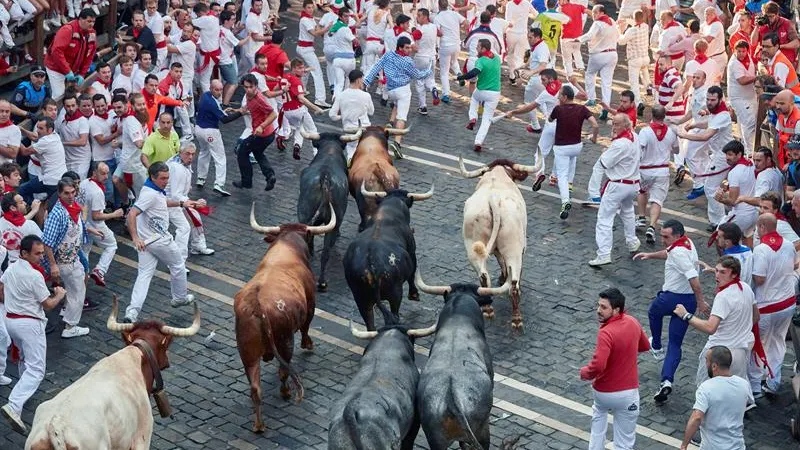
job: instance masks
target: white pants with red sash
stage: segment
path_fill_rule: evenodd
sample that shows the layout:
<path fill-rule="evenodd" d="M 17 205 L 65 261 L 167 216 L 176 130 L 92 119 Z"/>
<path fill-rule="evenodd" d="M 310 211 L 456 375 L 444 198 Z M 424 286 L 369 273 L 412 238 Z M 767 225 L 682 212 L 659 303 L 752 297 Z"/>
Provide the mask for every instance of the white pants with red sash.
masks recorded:
<path fill-rule="evenodd" d="M 169 207 L 169 219 L 171 224 L 176 227 L 175 236 L 175 241 L 179 249 L 180 254 L 184 262 L 188 259 L 189 245 L 190 243 L 193 250 L 201 250 L 206 248 L 206 242 L 201 218 L 199 213 L 191 208 Z"/>
<path fill-rule="evenodd" d="M 627 246 L 633 245 L 638 241 L 635 230 L 635 220 L 634 203 L 639 191 L 639 180 L 609 180 L 602 195 L 596 223 L 596 243 L 598 248 L 597 253 L 598 259 L 610 256 L 613 245 L 613 224 L 615 215 L 619 214 L 623 227 Z"/>
<path fill-rule="evenodd" d="M 766 376 L 766 382 L 770 389 L 776 390 L 780 387 L 781 375 L 781 370 L 786 351 L 786 335 L 796 307 L 795 305 L 796 297 L 791 297 L 769 305 L 759 307 L 760 316 L 758 327 L 760 338 L 770 370 L 767 371 L 756 363 L 754 354 L 750 359 L 748 375 L 752 390 L 756 393 L 761 391 L 761 380 Z"/>

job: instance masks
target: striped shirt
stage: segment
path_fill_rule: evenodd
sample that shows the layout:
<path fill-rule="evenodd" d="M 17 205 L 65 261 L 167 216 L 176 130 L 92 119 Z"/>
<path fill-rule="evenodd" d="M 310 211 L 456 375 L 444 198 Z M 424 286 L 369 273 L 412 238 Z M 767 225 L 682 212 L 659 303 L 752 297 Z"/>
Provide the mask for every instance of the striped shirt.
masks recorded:
<path fill-rule="evenodd" d="M 673 97 L 677 88 L 682 84 L 682 80 L 679 71 L 673 67 L 670 68 L 664 73 L 662 81 L 658 88 L 658 100 L 660 105 L 666 106 Z M 676 99 L 672 107 L 667 110 L 666 116 L 677 117 L 683 116 L 685 109 L 685 98 Z"/>
<path fill-rule="evenodd" d="M 387 82 L 387 90 L 393 90 L 408 85 L 412 79 L 421 79 L 425 78 L 431 74 L 431 68 L 423 71 L 417 69 L 412 58 L 408 56 L 402 56 L 395 51 L 391 51 L 383 55 L 373 67 L 364 80 L 365 84 L 369 86 L 382 70 L 384 72 Z"/>
<path fill-rule="evenodd" d="M 649 44 L 649 27 L 646 23 L 641 23 L 628 28 L 620 38 L 618 42 L 619 45 L 626 45 L 626 54 L 628 60 L 643 58 L 649 58 L 648 48 Z"/>

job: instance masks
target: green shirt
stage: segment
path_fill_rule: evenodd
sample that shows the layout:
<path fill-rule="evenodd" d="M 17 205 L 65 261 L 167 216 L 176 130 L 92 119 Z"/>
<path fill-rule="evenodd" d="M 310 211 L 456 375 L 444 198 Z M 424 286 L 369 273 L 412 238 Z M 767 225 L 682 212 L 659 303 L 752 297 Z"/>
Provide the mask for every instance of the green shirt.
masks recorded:
<path fill-rule="evenodd" d="M 483 90 L 500 92 L 501 88 L 501 59 L 498 55 L 494 55 L 494 57 L 490 59 L 485 56 L 481 56 L 476 62 L 474 67 L 481 71 L 477 78 L 477 90 Z"/>
<path fill-rule="evenodd" d="M 153 132 L 145 139 L 143 146 L 142 152 L 151 164 L 158 162 L 164 162 L 177 154 L 180 148 L 179 137 L 176 131 L 172 130 L 169 138 L 164 137 L 157 129 Z"/>

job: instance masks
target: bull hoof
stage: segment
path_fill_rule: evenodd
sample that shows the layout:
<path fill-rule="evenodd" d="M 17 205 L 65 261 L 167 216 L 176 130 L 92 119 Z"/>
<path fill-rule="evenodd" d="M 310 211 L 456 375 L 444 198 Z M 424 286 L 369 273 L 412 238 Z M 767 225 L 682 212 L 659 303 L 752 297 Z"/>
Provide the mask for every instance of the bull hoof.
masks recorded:
<path fill-rule="evenodd" d="M 524 326 L 521 318 L 512 318 L 512 321 L 511 326 L 513 331 L 518 332 L 524 333 Z"/>
<path fill-rule="evenodd" d="M 495 314 L 494 310 L 492 306 L 484 306 L 483 308 L 482 306 L 483 317 L 490 320 L 494 318 Z"/>
<path fill-rule="evenodd" d="M 261 434 L 265 432 L 266 431 L 266 427 L 264 423 L 255 423 L 253 427 L 253 432 L 257 434 Z"/>
<path fill-rule="evenodd" d="M 281 398 L 285 400 L 289 400 L 291 397 L 291 393 L 288 387 L 284 386 L 283 385 L 280 389 L 280 394 Z"/>
<path fill-rule="evenodd" d="M 313 346 L 313 341 L 309 338 L 311 337 L 306 337 L 301 340 L 301 348 L 305 350 L 313 350 L 314 344 Z"/>
<path fill-rule="evenodd" d="M 328 286 L 327 282 L 319 282 L 317 287 L 319 292 L 326 292 L 328 288 Z"/>
<path fill-rule="evenodd" d="M 408 300 L 413 301 L 419 301 L 419 293 L 417 292 L 409 292 L 408 296 Z"/>

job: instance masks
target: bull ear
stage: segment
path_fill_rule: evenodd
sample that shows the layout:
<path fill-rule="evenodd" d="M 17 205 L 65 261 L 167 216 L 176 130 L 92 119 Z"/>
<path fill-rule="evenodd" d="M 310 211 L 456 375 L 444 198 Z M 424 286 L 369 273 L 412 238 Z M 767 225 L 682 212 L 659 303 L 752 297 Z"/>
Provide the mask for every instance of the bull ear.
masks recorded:
<path fill-rule="evenodd" d="M 168 335 L 163 337 L 161 344 L 162 347 L 166 347 L 170 340 L 171 336 L 172 335 Z"/>
<path fill-rule="evenodd" d="M 129 332 L 125 331 L 123 331 L 122 334 L 124 340 L 126 344 L 127 345 L 131 345 L 133 341 L 133 338 Z"/>

